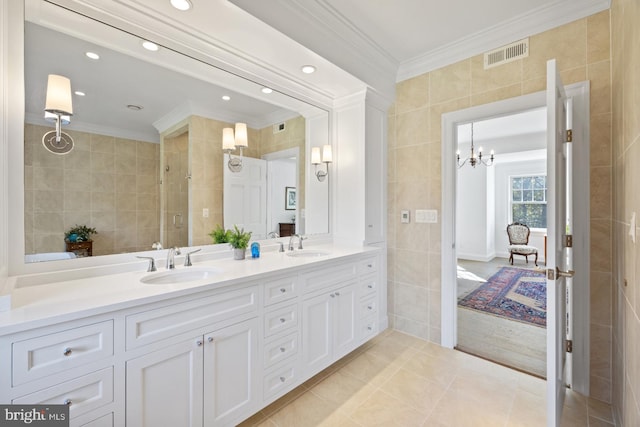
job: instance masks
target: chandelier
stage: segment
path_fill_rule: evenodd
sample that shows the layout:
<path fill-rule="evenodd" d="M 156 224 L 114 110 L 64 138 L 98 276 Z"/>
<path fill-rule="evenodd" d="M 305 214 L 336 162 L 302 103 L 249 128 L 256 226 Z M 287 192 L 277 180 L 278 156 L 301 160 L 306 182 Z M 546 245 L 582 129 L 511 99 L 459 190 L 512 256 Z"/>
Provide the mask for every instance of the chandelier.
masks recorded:
<path fill-rule="evenodd" d="M 471 152 L 469 157 L 461 161 L 460 150 L 457 151 L 457 161 L 458 169 L 465 165 L 468 161 L 471 166 L 475 168 L 479 164 L 487 166 L 492 166 L 494 159 L 494 152 L 495 151 L 491 150 L 489 160 L 483 160 L 482 147 L 479 147 L 477 155 L 474 150 L 473 131 L 473 121 L 471 124 Z"/>

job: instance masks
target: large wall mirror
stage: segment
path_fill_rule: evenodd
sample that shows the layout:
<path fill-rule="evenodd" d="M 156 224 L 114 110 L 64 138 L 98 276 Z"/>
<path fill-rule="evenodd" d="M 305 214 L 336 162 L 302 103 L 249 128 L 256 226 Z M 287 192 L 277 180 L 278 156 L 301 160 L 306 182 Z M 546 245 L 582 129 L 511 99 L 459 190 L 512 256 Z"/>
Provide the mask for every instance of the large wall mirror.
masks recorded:
<path fill-rule="evenodd" d="M 328 112 L 275 91 L 265 94 L 262 86 L 161 45 L 150 51 L 143 46 L 144 39 L 42 0 L 25 1 L 25 68 L 24 215 L 25 263 L 31 263 L 87 255 L 85 248 L 76 249 L 64 236 L 75 225 L 93 228 L 91 255 L 96 256 L 151 250 L 155 243 L 165 247 L 213 244 L 210 234 L 218 224 L 227 228 L 236 223 L 252 231 L 256 240 L 288 232 L 312 234 L 329 233 L 328 184 L 315 181 L 308 159 L 312 147 L 329 143 Z M 74 115 L 62 121 L 62 131 L 72 137 L 73 149 L 61 154 L 48 149 L 42 137 L 55 126 L 44 114 L 48 76 L 54 74 L 70 79 Z M 222 149 L 223 128 L 234 127 L 237 122 L 248 125 L 248 146 L 243 151 L 243 170 L 236 173 L 227 169 L 228 156 Z M 238 192 L 254 193 L 255 164 L 259 164 L 263 196 L 248 203 Z M 226 185 L 241 180 L 246 190 Z"/>

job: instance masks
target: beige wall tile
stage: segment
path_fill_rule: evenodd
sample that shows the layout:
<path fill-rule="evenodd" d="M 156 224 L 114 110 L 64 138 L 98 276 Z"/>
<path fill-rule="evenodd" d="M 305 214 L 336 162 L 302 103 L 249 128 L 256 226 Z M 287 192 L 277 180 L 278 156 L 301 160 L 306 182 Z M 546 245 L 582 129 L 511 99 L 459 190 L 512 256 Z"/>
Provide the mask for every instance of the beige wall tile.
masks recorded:
<path fill-rule="evenodd" d="M 428 105 L 429 101 L 429 75 L 422 75 L 417 77 L 406 80 L 402 82 L 398 83 L 396 91 L 396 100 L 395 104 L 397 113 L 402 113 L 422 108 Z"/>
<path fill-rule="evenodd" d="M 587 18 L 587 62 L 592 63 L 610 59 L 610 31 L 609 33 L 610 16 L 609 11 L 604 11 Z"/>
<path fill-rule="evenodd" d="M 472 66 L 470 60 L 465 60 L 434 71 L 430 75 L 431 104 L 438 104 L 469 96 L 471 92 L 471 70 Z"/>

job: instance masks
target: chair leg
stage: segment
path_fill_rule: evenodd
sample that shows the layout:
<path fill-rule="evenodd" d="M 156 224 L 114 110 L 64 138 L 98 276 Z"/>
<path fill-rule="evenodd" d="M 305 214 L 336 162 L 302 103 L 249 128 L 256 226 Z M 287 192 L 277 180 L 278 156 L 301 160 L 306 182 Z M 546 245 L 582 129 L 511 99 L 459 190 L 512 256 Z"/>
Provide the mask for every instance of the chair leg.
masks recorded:
<path fill-rule="evenodd" d="M 510 256 L 509 261 L 512 266 L 513 264 L 513 253 L 511 253 Z"/>
<path fill-rule="evenodd" d="M 528 264 L 528 255 L 525 255 L 526 264 Z"/>
<path fill-rule="evenodd" d="M 538 254 L 536 251 L 535 256 L 535 265 L 538 266 Z"/>

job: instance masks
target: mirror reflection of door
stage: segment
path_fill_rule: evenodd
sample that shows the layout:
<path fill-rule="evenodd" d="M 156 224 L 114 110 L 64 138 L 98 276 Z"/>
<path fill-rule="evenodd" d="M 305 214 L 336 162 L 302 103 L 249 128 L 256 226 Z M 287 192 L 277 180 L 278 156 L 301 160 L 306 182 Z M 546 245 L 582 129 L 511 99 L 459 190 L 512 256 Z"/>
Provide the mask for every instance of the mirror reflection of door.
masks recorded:
<path fill-rule="evenodd" d="M 286 237 L 295 234 L 302 234 L 302 224 L 298 219 L 298 203 L 300 196 L 297 185 L 298 167 L 297 150 L 286 150 L 281 152 L 275 153 L 271 156 L 267 163 L 269 182 L 267 204 L 267 231 L 271 235 L 277 234 L 281 237 Z M 296 199 L 292 203 L 292 196 Z"/>
<path fill-rule="evenodd" d="M 232 229 L 236 226 L 252 233 L 251 238 L 254 240 L 266 238 L 266 214 L 267 186 L 267 164 L 266 160 L 245 157 L 242 162 L 242 170 L 238 172 L 231 172 L 223 160 L 224 174 L 224 229 Z"/>

